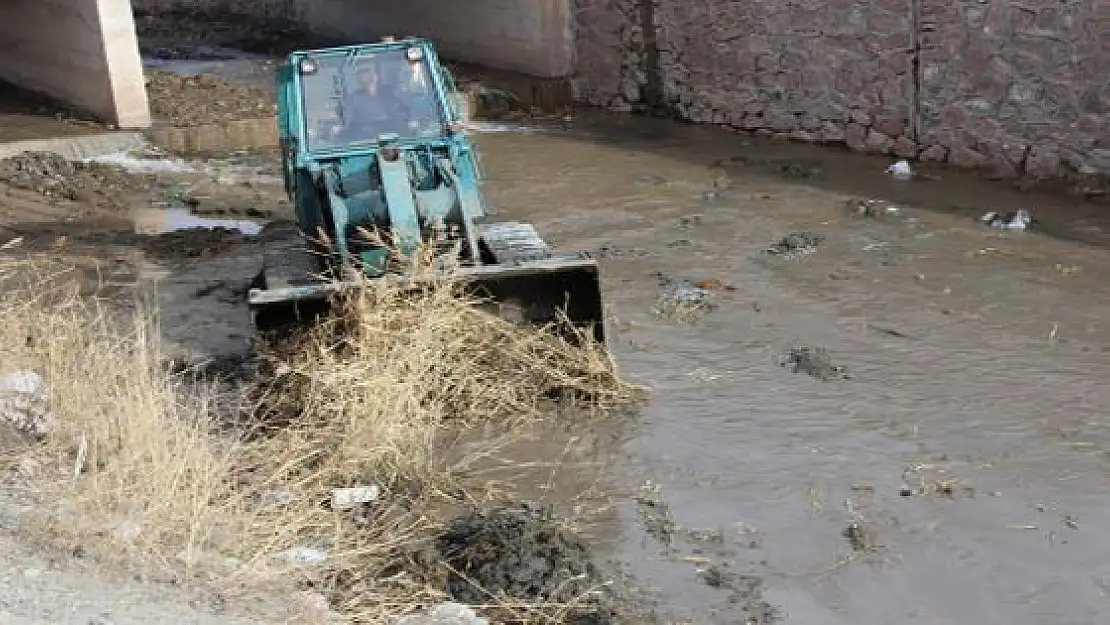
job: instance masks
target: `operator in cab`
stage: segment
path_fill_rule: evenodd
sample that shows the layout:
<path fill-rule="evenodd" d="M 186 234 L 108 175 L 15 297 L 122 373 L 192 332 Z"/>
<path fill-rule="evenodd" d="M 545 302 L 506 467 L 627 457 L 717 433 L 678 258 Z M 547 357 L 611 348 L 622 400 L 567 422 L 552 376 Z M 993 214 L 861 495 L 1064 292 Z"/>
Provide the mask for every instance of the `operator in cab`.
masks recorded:
<path fill-rule="evenodd" d="M 375 140 L 380 134 L 393 133 L 403 136 L 412 135 L 436 121 L 434 115 L 430 117 L 426 101 L 431 95 L 424 90 L 414 90 L 403 77 L 404 73 L 383 71 L 377 64 L 369 63 L 358 69 L 357 76 L 359 88 L 351 93 L 346 100 L 345 110 L 346 126 L 343 133 L 349 141 L 362 141 Z M 405 73 L 410 70 L 406 67 L 402 67 Z"/>
<path fill-rule="evenodd" d="M 357 70 L 358 88 L 350 93 L 346 99 L 344 115 L 347 121 L 343 134 L 351 141 L 374 140 L 379 134 L 401 132 L 407 127 L 408 119 L 407 109 L 402 94 L 396 85 L 384 84 L 379 68 L 369 63 Z"/>

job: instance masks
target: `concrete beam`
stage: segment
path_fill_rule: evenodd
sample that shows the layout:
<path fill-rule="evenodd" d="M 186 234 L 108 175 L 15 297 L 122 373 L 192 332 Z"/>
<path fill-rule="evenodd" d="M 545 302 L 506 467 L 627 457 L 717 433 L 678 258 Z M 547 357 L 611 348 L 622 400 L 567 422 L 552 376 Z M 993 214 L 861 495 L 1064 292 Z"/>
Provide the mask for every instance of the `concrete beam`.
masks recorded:
<path fill-rule="evenodd" d="M 30 90 L 42 93 L 69 104 L 117 127 L 133 129 L 150 127 L 151 119 L 130 0 L 0 0 L 0 78 Z"/>

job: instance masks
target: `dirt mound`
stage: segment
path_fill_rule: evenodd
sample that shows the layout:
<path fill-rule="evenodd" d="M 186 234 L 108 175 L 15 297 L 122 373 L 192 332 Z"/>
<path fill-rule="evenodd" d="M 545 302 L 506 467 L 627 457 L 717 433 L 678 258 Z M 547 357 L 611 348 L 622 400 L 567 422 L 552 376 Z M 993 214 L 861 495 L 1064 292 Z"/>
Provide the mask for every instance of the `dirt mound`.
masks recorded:
<path fill-rule="evenodd" d="M 13 187 L 33 191 L 54 200 L 80 202 L 100 207 L 122 207 L 127 205 L 127 196 L 138 190 L 150 189 L 155 181 L 153 177 L 133 174 L 120 167 L 106 164 L 71 161 L 56 153 L 30 151 L 0 160 L 0 182 Z"/>
<path fill-rule="evenodd" d="M 263 118 L 276 115 L 276 105 L 272 96 L 262 89 L 222 78 L 205 75 L 184 75 L 149 69 L 146 80 L 147 90 L 153 116 L 168 119 L 174 126 L 193 126 L 234 120 Z"/>
<path fill-rule="evenodd" d="M 610 586 L 601 586 L 607 581 L 593 561 L 593 556 L 584 540 L 564 527 L 548 510 L 529 503 L 472 513 L 455 519 L 431 544 L 411 559 L 418 564 L 418 574 L 441 588 L 455 601 L 473 605 L 492 604 L 506 601 L 531 604 L 573 604 L 578 608 L 569 623 L 590 624 L 617 623 L 614 596 Z"/>

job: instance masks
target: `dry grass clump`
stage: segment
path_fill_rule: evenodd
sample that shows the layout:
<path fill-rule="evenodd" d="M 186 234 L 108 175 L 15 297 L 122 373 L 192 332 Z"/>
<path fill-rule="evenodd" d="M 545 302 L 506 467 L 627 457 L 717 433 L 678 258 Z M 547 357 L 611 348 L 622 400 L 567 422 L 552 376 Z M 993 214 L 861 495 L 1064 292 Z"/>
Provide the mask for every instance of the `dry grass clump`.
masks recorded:
<path fill-rule="evenodd" d="M 430 533 L 435 489 L 412 489 L 409 484 L 436 485 L 450 479 L 442 435 L 454 428 L 496 423 L 502 432 L 541 416 L 544 400 L 571 396 L 583 406 L 605 411 L 634 399 L 636 389 L 619 378 L 610 359 L 596 347 L 575 347 L 542 331 L 520 328 L 474 307 L 451 286 L 438 286 L 412 295 L 392 286 L 368 287 L 343 304 L 335 318 L 262 355 L 274 377 L 253 383 L 248 420 L 255 429 L 230 433 L 221 405 L 227 391 L 166 372 L 156 317 L 133 311 L 121 313 L 95 300 L 77 296 L 71 285 L 52 275 L 49 288 L 41 282 L 0 293 L 0 347 L 6 352 L 5 369 L 35 370 L 45 378 L 52 427 L 45 443 L 29 446 L 18 463 L 40 501 L 36 521 L 46 539 L 123 566 L 162 569 L 182 579 L 219 579 L 225 597 L 239 584 L 312 579 L 315 588 L 329 590 L 334 607 L 362 622 L 387 622 L 415 602 L 443 596 L 406 578 L 379 579 L 405 545 Z M 328 504 L 333 488 L 373 484 L 384 488 L 379 501 L 351 510 L 333 510 Z M 9 278 L 30 276 L 40 268 L 0 265 Z"/>
<path fill-rule="evenodd" d="M 525 329 L 482 309 L 479 301 L 464 294 L 457 285 L 443 283 L 410 290 L 397 285 L 368 285 L 340 303 L 335 316 L 298 337 L 277 344 L 263 356 L 273 374 L 272 386 L 258 387 L 264 425 L 282 423 L 280 436 L 305 436 L 330 442 L 329 457 L 335 460 L 336 479 L 346 481 L 369 472 L 378 481 L 421 476 L 436 466 L 437 446 L 430 440 L 437 432 L 493 423 L 510 428 L 541 417 L 544 405 L 554 398 L 591 410 L 607 410 L 629 402 L 637 389 L 619 378 L 612 359 L 598 344 L 575 345 L 553 332 Z"/>

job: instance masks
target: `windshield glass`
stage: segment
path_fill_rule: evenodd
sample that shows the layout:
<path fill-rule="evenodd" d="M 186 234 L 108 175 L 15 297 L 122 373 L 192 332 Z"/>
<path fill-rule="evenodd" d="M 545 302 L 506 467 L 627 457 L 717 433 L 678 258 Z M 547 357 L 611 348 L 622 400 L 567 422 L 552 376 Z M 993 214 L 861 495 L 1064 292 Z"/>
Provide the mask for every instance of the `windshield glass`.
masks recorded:
<path fill-rule="evenodd" d="M 367 53 L 354 57 L 317 57 L 317 72 L 301 75 L 308 150 L 339 148 L 356 143 L 375 142 L 380 135 L 393 133 L 403 138 L 426 138 L 444 136 L 446 122 L 437 101 L 433 84 L 424 60 L 409 61 L 403 48 Z"/>

